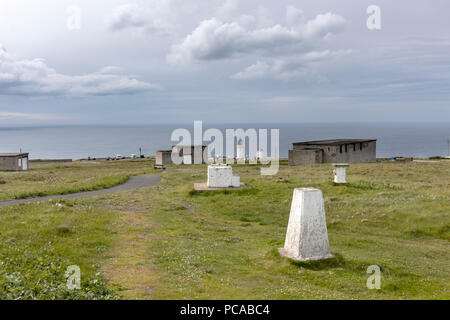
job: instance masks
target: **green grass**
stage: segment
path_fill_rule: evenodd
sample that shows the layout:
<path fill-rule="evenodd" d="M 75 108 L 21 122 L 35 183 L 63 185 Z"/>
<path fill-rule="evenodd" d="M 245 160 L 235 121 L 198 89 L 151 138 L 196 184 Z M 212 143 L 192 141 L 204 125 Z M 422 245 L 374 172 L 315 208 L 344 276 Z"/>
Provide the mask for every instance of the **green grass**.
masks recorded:
<path fill-rule="evenodd" d="M 330 165 L 288 167 L 283 165 L 277 177 L 260 177 L 258 167 L 235 167 L 235 171 L 248 186 L 246 190 L 200 193 L 192 190 L 192 184 L 206 179 L 205 168 L 199 167 L 181 172 L 167 172 L 163 183 L 150 193 L 152 213 L 148 218 L 159 226 L 153 228 L 148 240 L 149 254 L 160 280 L 152 297 L 164 299 L 227 299 L 231 298 L 246 299 L 414 299 L 428 298 L 439 299 L 449 298 L 448 272 L 450 259 L 449 232 L 450 193 L 447 180 L 450 167 L 446 164 L 363 164 L 351 166 L 348 174 L 350 183 L 345 186 L 333 186 Z M 338 259 L 317 263 L 296 263 L 279 256 L 276 249 L 283 246 L 293 189 L 308 186 L 319 188 L 324 192 L 331 249 Z M 377 292 L 366 289 L 367 267 L 374 264 L 379 265 L 383 272 L 382 289 Z"/>
<path fill-rule="evenodd" d="M 0 248 L 0 299 L 114 299 L 116 295 L 113 290 L 109 289 L 104 278 L 99 272 L 98 257 L 103 255 L 110 248 L 113 234 L 107 227 L 115 217 L 104 210 L 94 210 L 88 206 L 66 201 L 53 201 L 37 205 L 22 205 L 1 209 L 0 240 L 2 244 Z M 81 269 L 81 290 L 67 290 L 65 272 L 70 265 L 78 265 Z"/>
<path fill-rule="evenodd" d="M 193 191 L 193 183 L 206 181 L 206 166 L 169 167 L 163 174 L 162 182 L 154 187 L 95 197 L 78 199 L 56 207 L 55 202 L 0 208 L 0 242 L 9 244 L 0 248 L 0 298 L 114 298 L 116 294 L 124 298 L 177 299 L 450 299 L 448 279 L 450 260 L 450 189 L 448 185 L 450 163 L 383 163 L 351 165 L 347 173 L 349 184 L 336 187 L 332 182 L 332 168 L 328 165 L 281 167 L 278 176 L 262 177 L 257 166 L 234 166 L 234 171 L 248 187 L 242 190 L 201 193 Z M 299 263 L 280 257 L 276 249 L 283 246 L 293 191 L 297 187 L 315 187 L 323 190 L 331 251 L 337 258 L 319 262 Z M 93 165 L 92 172 L 103 170 L 102 178 L 150 170 L 145 163 L 130 162 L 125 165 L 118 162 L 109 164 L 105 167 L 101 164 Z M 67 291 L 64 287 L 64 271 L 71 263 L 81 266 L 84 291 Z M 381 290 L 368 290 L 366 269 L 371 265 L 379 265 L 382 271 Z M 52 165 L 32 170 L 38 176 L 50 171 L 69 175 Z M 82 169 L 66 169 L 77 171 L 81 177 L 85 177 Z M 80 179 L 74 171 L 71 179 Z"/>

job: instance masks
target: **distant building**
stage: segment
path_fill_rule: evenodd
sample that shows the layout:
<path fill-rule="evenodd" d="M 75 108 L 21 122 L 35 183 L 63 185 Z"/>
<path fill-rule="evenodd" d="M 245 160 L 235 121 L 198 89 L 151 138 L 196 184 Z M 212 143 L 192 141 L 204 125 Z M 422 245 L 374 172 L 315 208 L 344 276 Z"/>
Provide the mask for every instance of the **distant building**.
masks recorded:
<path fill-rule="evenodd" d="M 162 167 L 166 165 L 169 165 L 173 163 L 171 158 L 172 152 L 172 150 L 160 150 L 156 152 L 155 164 L 158 166 Z"/>
<path fill-rule="evenodd" d="M 289 165 L 309 164 L 332 163 L 357 163 L 376 162 L 376 139 L 334 139 L 332 140 L 328 140 L 301 142 L 293 143 L 293 150 L 289 150 Z"/>
<path fill-rule="evenodd" d="M 12 171 L 28 170 L 28 160 L 29 154 L 27 153 L 3 153 L 5 154 L 0 154 L 0 171 L 6 170 L 11 171 Z"/>
<path fill-rule="evenodd" d="M 195 154 L 195 146 L 173 146 L 171 150 L 163 150 L 157 151 L 155 159 L 155 165 L 160 166 L 168 165 L 173 164 L 172 153 L 178 153 L 178 156 L 182 158 L 182 164 L 195 164 L 194 160 Z M 207 157 L 207 146 L 197 146 L 201 151 L 201 160 L 203 164 L 206 163 L 204 156 L 206 154 Z"/>
<path fill-rule="evenodd" d="M 207 146 L 203 146 L 197 145 L 199 146 L 173 146 L 172 148 L 172 152 L 174 153 L 178 153 L 179 157 L 183 158 L 182 159 L 182 164 L 188 165 L 189 164 L 195 164 L 195 150 L 201 150 L 201 154 L 198 155 L 201 157 L 201 163 L 206 164 L 205 157 L 207 161 L 208 154 L 208 150 Z"/>

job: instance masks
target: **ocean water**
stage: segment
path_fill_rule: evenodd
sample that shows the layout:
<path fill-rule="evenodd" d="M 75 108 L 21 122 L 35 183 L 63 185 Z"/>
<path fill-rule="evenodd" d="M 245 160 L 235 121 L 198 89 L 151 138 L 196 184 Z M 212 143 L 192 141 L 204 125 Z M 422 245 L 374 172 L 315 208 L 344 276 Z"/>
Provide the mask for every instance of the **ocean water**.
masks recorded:
<path fill-rule="evenodd" d="M 30 152 L 30 159 L 54 159 L 65 158 L 78 159 L 90 157 L 105 157 L 120 154 L 126 156 L 139 153 L 140 146 L 144 155 L 154 155 L 157 150 L 168 149 L 174 144 L 170 139 L 173 130 L 179 128 L 185 128 L 193 132 L 193 123 L 189 124 L 122 126 L 82 126 L 48 127 L 0 127 L 0 153 L 21 151 Z M 419 157 L 446 156 L 448 152 L 448 139 L 450 139 L 450 123 L 358 123 L 274 124 L 207 124 L 203 123 L 203 130 L 214 128 L 220 129 L 225 134 L 225 128 L 233 129 L 242 128 L 269 129 L 274 128 L 280 130 L 280 157 L 287 158 L 292 142 L 340 138 L 359 138 L 378 139 L 377 148 L 377 157 L 410 156 Z"/>

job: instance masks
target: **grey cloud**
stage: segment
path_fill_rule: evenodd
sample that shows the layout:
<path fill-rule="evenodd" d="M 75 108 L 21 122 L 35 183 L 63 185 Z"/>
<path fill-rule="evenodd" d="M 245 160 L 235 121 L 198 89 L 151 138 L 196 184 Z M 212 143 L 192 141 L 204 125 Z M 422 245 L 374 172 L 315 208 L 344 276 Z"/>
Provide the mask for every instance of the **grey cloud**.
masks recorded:
<path fill-rule="evenodd" d="M 118 68 L 112 67 L 107 67 L 98 72 L 74 76 L 59 73 L 54 69 L 48 66 L 43 59 L 23 60 L 15 58 L 6 52 L 5 48 L 0 45 L 0 95 L 7 95 L 51 96 L 62 95 L 95 95 L 99 96 L 106 95 L 116 95 L 131 94 L 153 90 L 162 88 L 158 85 L 140 81 L 129 76 L 116 74 Z"/>
<path fill-rule="evenodd" d="M 117 31 L 127 29 L 134 29 L 147 34 L 164 35 L 168 35 L 172 33 L 174 29 L 173 19 L 170 7 L 171 0 L 164 1 L 153 1 L 149 3 L 149 7 L 144 8 L 134 4 L 128 4 L 122 5 L 114 9 L 114 10 L 107 18 L 107 25 L 110 30 Z"/>
<path fill-rule="evenodd" d="M 236 10 L 238 5 L 237 4 L 237 0 L 226 0 L 217 10 L 216 12 L 217 16 L 226 17 L 232 15 Z"/>
<path fill-rule="evenodd" d="M 275 59 L 269 62 L 263 61 L 259 61 L 243 70 L 231 76 L 232 79 L 241 80 L 245 80 L 263 78 L 287 79 L 303 75 L 311 75 L 311 72 L 307 69 L 313 63 L 319 62 L 341 56 L 350 54 L 352 50 L 338 50 L 334 51 L 330 50 L 324 50 L 322 51 L 312 51 L 304 54 L 298 57 L 294 57 Z"/>
<path fill-rule="evenodd" d="M 286 21 L 288 25 L 294 26 L 302 23 L 303 21 L 303 11 L 293 6 L 288 6 L 286 12 Z"/>
<path fill-rule="evenodd" d="M 168 62 L 174 64 L 184 64 L 196 60 L 217 60 L 232 57 L 239 54 L 246 54 L 259 53 L 265 55 L 289 54 L 308 51 L 319 41 L 329 34 L 339 32 L 345 24 L 345 18 L 331 13 L 317 15 L 315 19 L 309 21 L 305 24 L 293 27 L 283 26 L 279 24 L 268 27 L 250 29 L 236 21 L 225 23 L 215 17 L 201 22 L 199 26 L 180 43 L 173 45 L 170 53 L 167 57 Z M 293 22 L 299 14 L 291 8 L 288 11 L 289 20 Z"/>

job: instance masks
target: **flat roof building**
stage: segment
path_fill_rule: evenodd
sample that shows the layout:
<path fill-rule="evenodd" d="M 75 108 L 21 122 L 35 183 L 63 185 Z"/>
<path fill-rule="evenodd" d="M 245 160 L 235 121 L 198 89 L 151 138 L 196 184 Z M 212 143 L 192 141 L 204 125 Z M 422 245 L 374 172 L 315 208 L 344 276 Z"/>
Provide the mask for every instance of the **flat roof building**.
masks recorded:
<path fill-rule="evenodd" d="M 29 154 L 27 153 L 0 153 L 0 171 L 13 171 L 28 170 L 28 160 Z"/>
<path fill-rule="evenodd" d="M 186 165 L 195 164 L 204 164 L 208 161 L 205 161 L 205 156 L 207 160 L 208 152 L 208 147 L 203 145 L 189 145 L 187 146 L 173 146 L 172 148 L 172 152 L 176 154 L 177 154 L 178 157 L 182 158 L 182 164 Z M 198 152 L 198 157 L 199 155 L 198 163 L 196 163 L 195 159 L 195 155 L 196 149 Z"/>
<path fill-rule="evenodd" d="M 289 165 L 309 164 L 330 163 L 355 163 L 376 162 L 376 139 L 332 139 L 328 140 L 297 142 L 293 143 L 293 149 L 289 151 Z"/>
<path fill-rule="evenodd" d="M 163 166 L 173 164 L 171 157 L 172 155 L 172 150 L 160 150 L 156 152 L 155 163 L 156 166 L 163 167 Z"/>
<path fill-rule="evenodd" d="M 172 160 L 172 153 L 176 153 L 174 154 L 181 159 L 181 164 L 195 164 L 195 151 L 196 149 L 201 152 L 199 155 L 201 158 L 198 164 L 207 162 L 204 159 L 205 154 L 207 157 L 208 151 L 207 146 L 202 146 L 173 146 L 171 150 L 157 150 L 155 160 L 155 165 L 159 167 L 166 165 L 174 164 Z"/>

